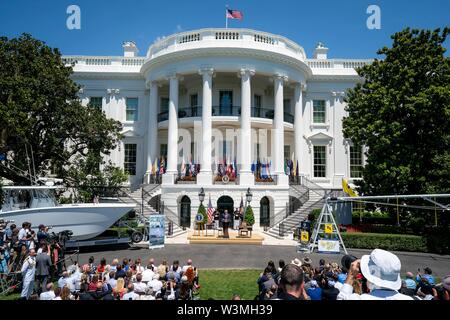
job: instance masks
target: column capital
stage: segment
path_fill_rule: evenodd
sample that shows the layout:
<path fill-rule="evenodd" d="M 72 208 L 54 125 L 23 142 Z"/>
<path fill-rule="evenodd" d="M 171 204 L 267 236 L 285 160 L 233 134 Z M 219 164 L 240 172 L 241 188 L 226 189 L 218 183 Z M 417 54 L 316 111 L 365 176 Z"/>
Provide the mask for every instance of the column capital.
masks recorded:
<path fill-rule="evenodd" d="M 345 92 L 341 91 L 338 91 L 334 92 L 333 90 L 332 95 L 334 97 L 339 97 L 337 98 L 343 97 L 345 96 Z"/>
<path fill-rule="evenodd" d="M 116 95 L 118 95 L 120 93 L 120 89 L 107 89 L 107 94 L 111 96 Z"/>
<path fill-rule="evenodd" d="M 210 67 L 202 67 L 198 70 L 198 74 L 203 76 L 206 75 L 210 76 L 214 76 L 215 72 L 214 68 Z"/>
<path fill-rule="evenodd" d="M 295 82 L 295 87 L 300 88 L 301 91 L 306 91 L 307 87 L 307 84 L 304 82 Z"/>
<path fill-rule="evenodd" d="M 238 73 L 238 77 L 247 76 L 249 76 L 250 77 L 255 75 L 255 70 L 247 68 L 241 68 Z"/>
<path fill-rule="evenodd" d="M 151 89 L 151 87 L 155 85 L 156 86 L 160 88 L 161 86 L 162 88 L 162 84 L 161 81 L 157 80 L 147 80 L 145 84 L 145 85 L 147 89 Z"/>
<path fill-rule="evenodd" d="M 284 83 L 288 81 L 289 80 L 288 76 L 280 74 L 276 74 L 272 76 L 272 79 L 275 81 L 282 81 Z"/>
<path fill-rule="evenodd" d="M 177 80 L 181 81 L 185 78 L 183 76 L 175 72 L 170 72 L 165 75 L 166 80 Z"/>

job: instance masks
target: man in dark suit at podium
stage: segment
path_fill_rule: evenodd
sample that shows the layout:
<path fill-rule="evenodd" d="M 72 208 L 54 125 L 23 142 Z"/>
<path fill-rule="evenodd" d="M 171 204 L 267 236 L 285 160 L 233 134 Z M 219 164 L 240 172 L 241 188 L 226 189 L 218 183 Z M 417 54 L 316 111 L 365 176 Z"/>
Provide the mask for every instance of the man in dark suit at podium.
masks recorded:
<path fill-rule="evenodd" d="M 226 211 L 225 209 L 223 216 L 223 237 L 225 238 L 229 238 L 229 235 L 228 230 L 231 220 L 231 216 L 227 209 Z"/>

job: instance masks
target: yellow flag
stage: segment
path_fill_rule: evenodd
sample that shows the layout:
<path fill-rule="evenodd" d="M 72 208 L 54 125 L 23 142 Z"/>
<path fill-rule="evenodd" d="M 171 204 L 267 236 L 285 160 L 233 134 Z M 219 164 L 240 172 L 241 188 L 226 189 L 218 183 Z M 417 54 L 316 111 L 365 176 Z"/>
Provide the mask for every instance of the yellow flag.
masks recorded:
<path fill-rule="evenodd" d="M 346 179 L 342 179 L 342 185 L 343 191 L 349 195 L 351 197 L 356 197 L 358 196 L 357 192 L 352 189 L 349 185 L 347 180 Z"/>

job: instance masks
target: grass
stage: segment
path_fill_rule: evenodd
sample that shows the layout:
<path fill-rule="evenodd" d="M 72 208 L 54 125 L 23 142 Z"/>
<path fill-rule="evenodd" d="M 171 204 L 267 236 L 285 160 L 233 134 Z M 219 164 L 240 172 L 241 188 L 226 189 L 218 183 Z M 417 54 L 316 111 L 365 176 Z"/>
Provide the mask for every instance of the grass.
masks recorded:
<path fill-rule="evenodd" d="M 251 270 L 203 270 L 199 269 L 199 278 L 201 287 L 200 290 L 200 299 L 203 300 L 213 299 L 218 300 L 230 300 L 234 294 L 239 294 L 243 300 L 253 300 L 258 292 L 258 287 L 256 282 L 262 270 Z M 0 300 L 15 300 L 20 297 L 20 293 L 16 292 L 11 294 L 0 296 Z"/>
<path fill-rule="evenodd" d="M 230 300 L 234 294 L 239 294 L 243 300 L 253 300 L 258 293 L 258 289 L 257 280 L 262 270 L 251 270 L 199 270 L 199 281 L 201 286 L 200 291 L 200 299 L 203 300 L 211 299 L 220 300 Z"/>

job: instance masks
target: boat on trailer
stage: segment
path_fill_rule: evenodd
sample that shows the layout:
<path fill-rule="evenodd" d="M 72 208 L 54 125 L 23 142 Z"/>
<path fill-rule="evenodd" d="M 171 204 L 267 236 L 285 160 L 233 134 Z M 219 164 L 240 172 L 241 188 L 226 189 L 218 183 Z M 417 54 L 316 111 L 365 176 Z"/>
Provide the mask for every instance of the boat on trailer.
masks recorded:
<path fill-rule="evenodd" d="M 53 227 L 51 231 L 57 233 L 66 230 L 72 231 L 71 239 L 76 240 L 84 240 L 91 239 L 101 234 L 127 213 L 135 208 L 135 204 L 119 203 L 89 203 L 59 204 L 55 197 L 55 191 L 59 187 L 51 186 L 6 186 L 2 188 L 4 192 L 4 201 L 0 213 L 0 219 L 7 220 L 12 220 L 20 228 L 23 222 L 30 222 L 32 225 L 32 229 L 36 230 L 40 224 Z"/>

